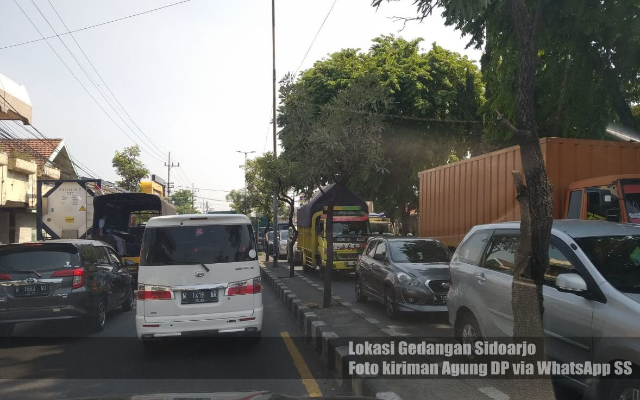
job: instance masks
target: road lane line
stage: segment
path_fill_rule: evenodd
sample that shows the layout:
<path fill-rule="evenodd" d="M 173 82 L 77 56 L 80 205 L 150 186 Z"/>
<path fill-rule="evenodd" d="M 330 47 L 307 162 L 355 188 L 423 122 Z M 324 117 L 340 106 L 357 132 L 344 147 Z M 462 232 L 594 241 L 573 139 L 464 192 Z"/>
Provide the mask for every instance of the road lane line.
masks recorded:
<path fill-rule="evenodd" d="M 322 394 L 316 381 L 310 371 L 304 359 L 295 345 L 288 332 L 281 332 L 280 334 L 286 346 L 301 377 L 304 385 L 310 397 L 322 397 Z"/>

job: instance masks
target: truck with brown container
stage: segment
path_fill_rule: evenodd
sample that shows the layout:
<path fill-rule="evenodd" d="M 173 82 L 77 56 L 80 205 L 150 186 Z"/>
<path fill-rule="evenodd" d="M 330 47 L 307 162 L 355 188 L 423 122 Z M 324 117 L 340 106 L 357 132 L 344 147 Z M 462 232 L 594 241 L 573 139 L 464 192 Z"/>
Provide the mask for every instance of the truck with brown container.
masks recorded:
<path fill-rule="evenodd" d="M 553 219 L 597 219 L 621 222 L 640 223 L 640 143 L 560 138 L 541 138 L 540 143 L 548 176 L 553 186 Z M 515 146 L 419 172 L 419 236 L 436 238 L 451 247 L 457 246 L 467 232 L 475 225 L 520 220 L 520 211 L 512 171 L 522 171 L 519 146 Z"/>

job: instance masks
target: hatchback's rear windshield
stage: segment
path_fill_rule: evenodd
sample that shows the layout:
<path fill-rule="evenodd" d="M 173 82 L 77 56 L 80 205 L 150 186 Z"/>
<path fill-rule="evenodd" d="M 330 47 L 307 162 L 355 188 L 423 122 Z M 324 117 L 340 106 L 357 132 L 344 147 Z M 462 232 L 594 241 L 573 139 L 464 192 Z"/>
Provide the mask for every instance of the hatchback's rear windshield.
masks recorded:
<path fill-rule="evenodd" d="M 391 252 L 391 257 L 394 262 L 399 263 L 428 263 L 449 262 L 451 258 L 450 252 L 439 242 L 428 240 L 419 240 L 415 241 L 389 241 Z"/>
<path fill-rule="evenodd" d="M 44 272 L 60 270 L 61 268 L 79 265 L 79 257 L 77 248 L 69 244 L 22 244 L 20 245 L 14 245 L 0 246 L 0 272 L 17 273 L 28 271 Z"/>
<path fill-rule="evenodd" d="M 254 248 L 253 237 L 250 225 L 211 225 L 207 226 L 181 226 L 159 227 L 147 227 L 144 234 L 140 265 L 181 265 L 193 263 L 214 264 L 255 260 L 257 256 Z"/>

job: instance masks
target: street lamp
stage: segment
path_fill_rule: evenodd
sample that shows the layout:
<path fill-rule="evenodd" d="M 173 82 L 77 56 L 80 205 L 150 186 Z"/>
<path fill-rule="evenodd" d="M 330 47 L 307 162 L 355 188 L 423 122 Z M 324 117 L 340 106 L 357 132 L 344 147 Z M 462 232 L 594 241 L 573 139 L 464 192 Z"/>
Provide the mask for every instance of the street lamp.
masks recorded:
<path fill-rule="evenodd" d="M 241 153 L 244 154 L 245 158 L 245 164 L 244 162 L 245 170 L 245 189 L 244 204 L 244 208 L 245 214 L 248 210 L 247 209 L 247 189 L 246 170 L 247 157 L 249 153 L 250 154 L 256 153 L 256 151 L 239 151 L 238 149 L 237 153 Z"/>

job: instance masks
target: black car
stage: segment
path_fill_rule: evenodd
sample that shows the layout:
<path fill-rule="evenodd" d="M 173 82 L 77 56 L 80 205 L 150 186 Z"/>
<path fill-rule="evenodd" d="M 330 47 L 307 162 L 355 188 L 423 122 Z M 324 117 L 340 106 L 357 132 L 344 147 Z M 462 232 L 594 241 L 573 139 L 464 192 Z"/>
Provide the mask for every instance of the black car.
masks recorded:
<path fill-rule="evenodd" d="M 355 292 L 357 302 L 365 302 L 370 297 L 384 304 L 387 317 L 396 318 L 402 311 L 435 312 L 447 312 L 446 299 L 449 286 L 449 264 L 452 254 L 442 243 L 434 239 L 403 237 L 379 237 L 370 239 L 363 253 L 358 260 L 356 268 Z"/>
<path fill-rule="evenodd" d="M 0 246 L 0 336 L 10 336 L 16 323 L 38 321 L 61 320 L 79 318 L 83 319 L 92 331 L 101 331 L 104 326 L 107 312 L 120 306 L 125 311 L 131 310 L 135 301 L 131 276 L 113 248 L 104 242 L 89 240 L 52 240 L 48 241 L 5 245 Z"/>

